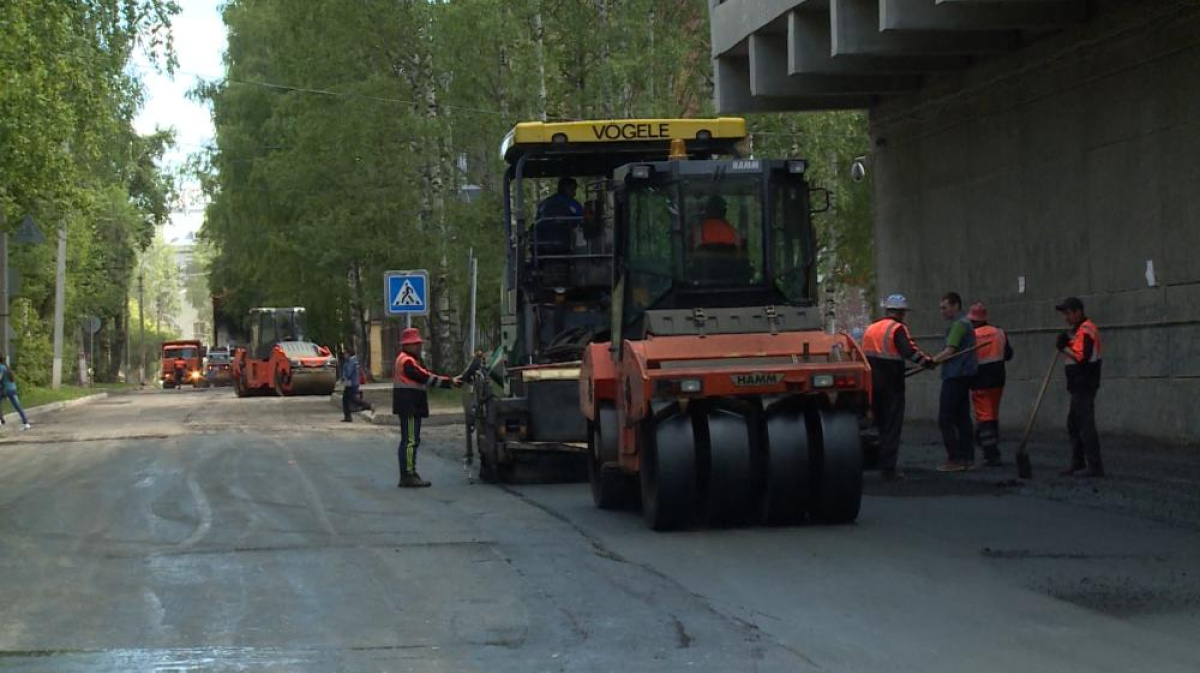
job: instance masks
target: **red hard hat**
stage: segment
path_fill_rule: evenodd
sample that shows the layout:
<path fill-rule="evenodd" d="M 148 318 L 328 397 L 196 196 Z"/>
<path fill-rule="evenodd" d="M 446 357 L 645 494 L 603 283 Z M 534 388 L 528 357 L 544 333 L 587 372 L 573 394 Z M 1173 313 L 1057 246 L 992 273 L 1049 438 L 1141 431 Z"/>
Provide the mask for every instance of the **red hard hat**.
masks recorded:
<path fill-rule="evenodd" d="M 988 313 L 987 309 L 983 303 L 977 302 L 970 307 L 967 317 L 969 321 L 988 322 Z"/>
<path fill-rule="evenodd" d="M 419 344 L 423 343 L 420 333 L 418 329 L 409 327 L 411 328 L 406 328 L 402 331 L 400 344 L 401 346 Z"/>

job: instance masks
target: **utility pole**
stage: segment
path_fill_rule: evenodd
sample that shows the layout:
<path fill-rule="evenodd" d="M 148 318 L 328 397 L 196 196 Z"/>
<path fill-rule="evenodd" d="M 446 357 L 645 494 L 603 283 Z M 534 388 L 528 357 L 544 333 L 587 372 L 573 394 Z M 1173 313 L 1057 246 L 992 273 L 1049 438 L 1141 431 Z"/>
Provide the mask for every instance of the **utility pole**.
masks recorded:
<path fill-rule="evenodd" d="M 470 254 L 469 263 L 470 285 L 470 316 L 468 341 L 469 345 L 468 360 L 474 358 L 477 345 L 477 329 L 476 322 L 477 300 L 477 275 L 478 267 L 477 260 L 474 256 L 472 247 Z"/>
<path fill-rule="evenodd" d="M 138 305 L 139 313 L 140 349 L 138 382 L 140 386 L 145 384 L 145 368 L 146 356 L 145 333 L 144 300 L 143 274 L 139 271 L 138 280 Z"/>
<path fill-rule="evenodd" d="M 54 320 L 53 347 L 53 359 L 51 387 L 56 390 L 61 386 L 62 370 L 62 359 L 65 293 L 66 231 L 65 224 L 60 223 L 58 234 L 57 267 L 56 280 L 56 298 Z"/>

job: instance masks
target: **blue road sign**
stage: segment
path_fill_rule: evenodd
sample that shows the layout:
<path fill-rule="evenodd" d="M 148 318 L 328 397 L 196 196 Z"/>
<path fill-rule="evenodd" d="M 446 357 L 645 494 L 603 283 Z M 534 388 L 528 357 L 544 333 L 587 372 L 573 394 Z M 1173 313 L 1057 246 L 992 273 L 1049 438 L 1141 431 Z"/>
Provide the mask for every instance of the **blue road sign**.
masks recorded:
<path fill-rule="evenodd" d="M 428 275 L 426 270 L 410 270 L 408 271 L 389 271 L 385 273 L 385 313 L 390 316 L 399 316 L 428 315 Z"/>

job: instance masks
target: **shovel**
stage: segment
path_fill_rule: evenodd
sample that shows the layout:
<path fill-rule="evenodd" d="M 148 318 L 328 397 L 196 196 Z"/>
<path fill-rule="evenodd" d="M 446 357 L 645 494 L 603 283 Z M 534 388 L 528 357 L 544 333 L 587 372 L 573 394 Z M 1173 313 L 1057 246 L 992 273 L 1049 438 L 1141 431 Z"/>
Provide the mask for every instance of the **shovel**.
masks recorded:
<path fill-rule="evenodd" d="M 978 344 L 972 347 L 955 353 L 946 358 L 942 363 L 947 362 L 954 359 L 975 351 L 984 344 Z M 927 368 L 923 366 L 908 369 L 905 373 L 905 378 L 918 374 L 932 368 Z"/>
<path fill-rule="evenodd" d="M 1037 397 L 1016 454 L 1016 461 L 1018 468 L 1018 475 L 1021 480 L 1032 479 L 1032 466 L 1027 447 L 1037 415 L 1051 379 L 1058 362 L 1061 352 L 1057 349 L 1044 377 Z"/>

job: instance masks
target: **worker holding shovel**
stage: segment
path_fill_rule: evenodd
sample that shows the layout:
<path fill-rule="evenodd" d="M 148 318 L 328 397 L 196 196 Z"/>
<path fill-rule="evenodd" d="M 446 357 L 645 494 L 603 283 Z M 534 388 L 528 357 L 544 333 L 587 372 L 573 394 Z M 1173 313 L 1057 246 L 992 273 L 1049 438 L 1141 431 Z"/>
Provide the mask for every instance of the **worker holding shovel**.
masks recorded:
<path fill-rule="evenodd" d="M 976 339 L 972 324 L 963 313 L 961 296 L 954 292 L 948 292 L 943 297 L 940 304 L 942 317 L 950 323 L 946 333 L 945 348 L 932 359 L 941 366 L 942 382 L 938 420 L 947 452 L 947 461 L 937 468 L 939 472 L 959 472 L 974 469 L 974 444 L 969 395 L 971 383 L 977 372 Z"/>

